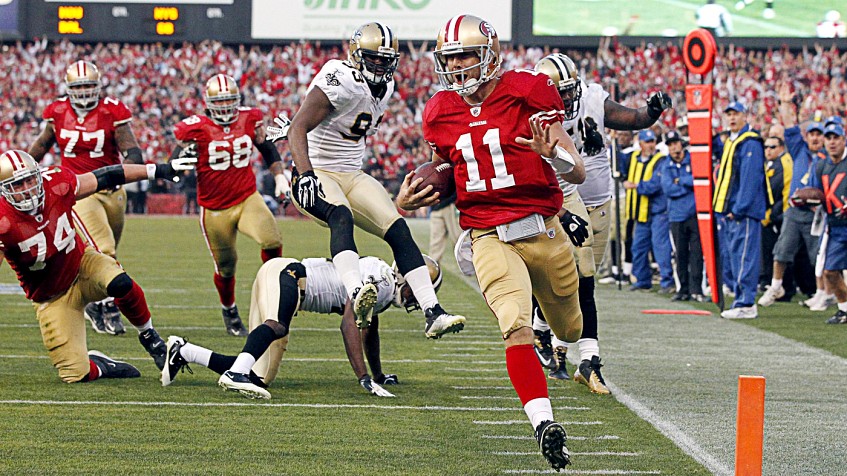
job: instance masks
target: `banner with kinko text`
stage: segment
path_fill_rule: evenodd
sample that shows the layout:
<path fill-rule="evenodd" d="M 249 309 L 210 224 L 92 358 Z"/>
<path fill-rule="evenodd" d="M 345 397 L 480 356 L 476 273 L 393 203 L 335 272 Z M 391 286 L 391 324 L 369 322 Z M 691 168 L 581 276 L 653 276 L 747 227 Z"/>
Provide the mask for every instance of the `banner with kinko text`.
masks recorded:
<path fill-rule="evenodd" d="M 253 0 L 251 36 L 256 40 L 284 39 L 295 40 L 303 39 L 346 40 L 358 26 L 371 21 L 380 21 L 393 29 L 400 40 L 435 40 L 440 29 L 451 17 L 461 14 L 471 14 L 481 17 L 493 25 L 502 41 L 509 41 L 512 37 L 512 0 L 375 0 Z"/>

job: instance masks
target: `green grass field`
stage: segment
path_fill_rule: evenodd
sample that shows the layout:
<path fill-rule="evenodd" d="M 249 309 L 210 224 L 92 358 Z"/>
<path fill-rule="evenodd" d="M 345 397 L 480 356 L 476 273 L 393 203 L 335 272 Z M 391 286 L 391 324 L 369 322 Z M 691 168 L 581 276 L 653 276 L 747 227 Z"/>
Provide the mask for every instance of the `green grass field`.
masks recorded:
<path fill-rule="evenodd" d="M 161 388 L 158 372 L 139 344 L 134 329 L 119 338 L 88 332 L 89 347 L 137 365 L 143 373 L 141 379 L 69 385 L 60 382 L 43 349 L 31 305 L 20 295 L 0 295 L 3 312 L 0 377 L 0 474 L 278 474 L 301 475 L 352 474 L 503 474 L 512 471 L 542 472 L 549 469 L 538 451 L 524 414 L 506 376 L 503 352 L 495 323 L 481 297 L 462 280 L 448 272 L 439 296 L 448 308 L 467 315 L 470 323 L 463 332 L 434 342 L 423 338 L 421 316 L 393 310 L 381 318 L 382 355 L 386 372 L 398 373 L 402 384 L 394 388 L 397 399 L 377 399 L 360 389 L 345 358 L 337 317 L 301 313 L 294 321 L 290 346 L 278 378 L 270 389 L 274 398 L 264 405 L 221 390 L 216 384 L 217 374 L 202 368 L 178 376 L 172 386 Z M 212 266 L 195 218 L 129 218 L 119 253 L 124 267 L 145 288 L 157 328 L 165 338 L 174 333 L 224 353 L 237 354 L 244 340 L 225 336 L 211 276 Z M 592 471 L 630 471 L 622 474 L 710 474 L 707 470 L 614 398 L 591 395 L 585 387 L 569 382 L 551 382 L 550 389 L 558 418 L 567 423 L 576 474 L 618 474 Z M 282 221 L 286 255 L 302 258 L 328 252 L 328 232 L 307 221 Z M 257 245 L 240 236 L 237 300 L 246 317 L 252 276 L 260 265 Z M 360 252 L 390 259 L 387 246 L 368 235 L 357 234 Z M 7 265 L 0 268 L 0 283 L 15 281 Z"/>
<path fill-rule="evenodd" d="M 695 12 L 706 0 L 534 0 L 534 16 L 533 33 L 540 36 L 601 35 L 605 28 L 613 26 L 621 35 L 629 25 L 630 19 L 637 17 L 628 34 L 638 36 L 683 36 L 696 27 Z M 741 11 L 735 11 L 736 0 L 718 0 L 718 4 L 725 6 L 731 13 L 734 26 L 732 36 L 743 37 L 815 37 L 816 24 L 823 20 L 825 13 L 830 10 L 837 10 L 846 15 L 844 0 L 775 0 L 774 7 L 776 18 L 769 20 L 764 19 L 761 14 L 765 7 L 764 0 L 756 0 Z"/>

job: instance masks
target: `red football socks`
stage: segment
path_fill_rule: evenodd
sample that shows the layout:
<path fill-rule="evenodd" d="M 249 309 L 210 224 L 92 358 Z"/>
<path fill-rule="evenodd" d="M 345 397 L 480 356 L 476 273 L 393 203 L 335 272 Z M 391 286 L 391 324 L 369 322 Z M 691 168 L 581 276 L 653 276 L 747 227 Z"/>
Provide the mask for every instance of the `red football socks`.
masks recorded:
<path fill-rule="evenodd" d="M 147 304 L 145 296 L 139 285 L 133 281 L 132 289 L 124 296 L 119 298 L 115 298 L 115 303 L 123 315 L 128 319 L 130 323 L 136 327 L 142 326 L 150 320 L 151 314 Z"/>
<path fill-rule="evenodd" d="M 531 400 L 539 398 L 548 398 L 548 390 L 545 375 L 536 355 L 532 344 L 524 344 L 506 348 L 506 366 L 512 384 L 523 406 Z"/>
<path fill-rule="evenodd" d="M 99 378 L 100 376 L 100 371 L 99 369 L 93 361 L 89 359 L 90 370 L 85 382 L 90 382 L 95 380 Z"/>
<path fill-rule="evenodd" d="M 235 277 L 224 277 L 216 273 L 214 276 L 214 283 L 219 295 L 221 304 L 225 307 L 230 308 L 235 302 Z"/>
<path fill-rule="evenodd" d="M 261 258 L 263 263 L 268 261 L 274 258 L 281 257 L 282 253 L 282 247 L 278 247 L 274 248 L 265 249 L 261 250 Z"/>

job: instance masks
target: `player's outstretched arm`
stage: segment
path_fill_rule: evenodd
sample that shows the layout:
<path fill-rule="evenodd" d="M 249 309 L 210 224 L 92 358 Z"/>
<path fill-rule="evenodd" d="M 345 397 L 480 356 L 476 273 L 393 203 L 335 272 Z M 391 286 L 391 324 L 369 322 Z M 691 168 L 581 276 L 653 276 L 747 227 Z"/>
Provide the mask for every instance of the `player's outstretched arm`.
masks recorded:
<path fill-rule="evenodd" d="M 77 175 L 78 184 L 75 198 L 80 199 L 89 196 L 98 191 L 107 189 L 126 184 L 143 180 L 164 179 L 173 180 L 178 174 L 170 162 L 165 164 L 152 164 L 144 165 L 132 164 L 114 165 L 100 168 L 88 173 Z"/>
<path fill-rule="evenodd" d="M 604 104 L 605 126 L 611 129 L 618 130 L 637 130 L 646 128 L 655 123 L 664 111 L 672 107 L 672 99 L 665 92 L 658 92 L 653 94 L 648 98 L 647 105 L 637 109 L 630 108 L 622 105 L 608 98 Z"/>
<path fill-rule="evenodd" d="M 383 388 L 373 380 L 366 370 L 363 352 L 362 333 L 356 324 L 351 302 L 348 298 L 342 318 L 341 327 L 342 334 L 348 359 L 357 377 L 360 384 L 365 390 L 374 395 L 381 397 L 394 397 L 394 395 Z"/>
<path fill-rule="evenodd" d="M 289 146 L 295 166 L 300 175 L 313 169 L 309 156 L 307 137 L 308 132 L 316 128 L 334 109 L 328 97 L 320 88 L 313 88 L 307 95 L 301 107 L 292 120 L 288 133 Z"/>
<path fill-rule="evenodd" d="M 55 137 L 55 130 L 52 122 L 46 122 L 45 126 L 41 133 L 30 147 L 28 152 L 36 161 L 40 163 L 44 156 L 56 142 Z"/>

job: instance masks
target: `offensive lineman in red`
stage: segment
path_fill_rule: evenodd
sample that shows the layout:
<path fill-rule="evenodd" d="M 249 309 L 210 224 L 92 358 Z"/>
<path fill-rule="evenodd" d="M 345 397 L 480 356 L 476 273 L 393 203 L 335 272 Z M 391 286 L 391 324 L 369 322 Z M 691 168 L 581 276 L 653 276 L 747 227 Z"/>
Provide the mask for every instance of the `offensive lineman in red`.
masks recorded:
<path fill-rule="evenodd" d="M 96 351 L 87 351 L 83 307 L 88 303 L 98 301 L 110 296 L 114 298 L 118 308 L 138 330 L 141 343 L 154 360 L 159 370 L 165 366 L 165 345 L 154 327 L 143 291 L 124 271 L 114 259 L 85 244 L 73 225 L 77 220 L 73 208 L 77 201 L 98 191 L 149 178 L 172 178 L 175 172 L 167 165 L 113 165 L 78 175 L 63 167 L 49 167 L 42 170 L 28 153 L 13 149 L 0 155 L 0 216 L 0 259 L 5 258 L 16 273 L 26 295 L 33 303 L 45 347 L 62 380 L 68 383 L 91 381 L 100 378 L 131 378 L 141 375 L 136 368 L 123 362 L 115 361 Z"/>
<path fill-rule="evenodd" d="M 141 150 L 131 128 L 132 115 L 128 108 L 117 99 L 110 97 L 100 98 L 101 74 L 93 63 L 85 61 L 76 61 L 67 68 L 64 80 L 67 95 L 49 104 L 42 114 L 46 123 L 42 132 L 30 148 L 29 153 L 39 163 L 55 143 L 59 145 L 62 167 L 76 174 L 83 174 L 105 166 L 127 163 L 142 164 L 143 159 Z M 125 220 L 126 191 L 120 187 L 104 190 L 79 201 L 73 209 L 81 221 L 81 231 L 90 237 L 97 249 L 115 259 Z M 113 299 L 109 297 L 100 302 L 92 302 L 86 306 L 85 315 L 96 332 L 116 335 L 126 332 Z"/>
<path fill-rule="evenodd" d="M 179 143 L 171 157 L 196 157 L 198 203 L 201 207 L 201 228 L 215 265 L 214 283 L 219 295 L 226 329 L 233 336 L 247 336 L 247 330 L 243 325 L 235 303 L 236 231 L 244 233 L 260 245 L 262 262 L 281 256 L 282 240 L 275 219 L 257 191 L 256 180 L 251 164 L 254 144 L 276 179 L 276 196 L 286 196 L 290 189 L 284 174 L 280 155 L 271 141 L 266 140 L 262 115 L 259 109 L 240 107 L 241 97 L 238 86 L 233 78 L 219 73 L 207 81 L 205 91 L 206 114 L 189 116 L 174 127 L 174 134 Z"/>
<path fill-rule="evenodd" d="M 581 336 L 582 320 L 578 299 L 578 278 L 571 246 L 557 216 L 564 200 L 556 178 L 557 173 L 572 183 L 581 183 L 585 176 L 583 162 L 561 123 L 562 100 L 549 77 L 525 70 L 500 73 L 500 44 L 492 25 L 479 18 L 462 14 L 449 20 L 438 36 L 435 53 L 436 71 L 444 88 L 427 102 L 423 122 L 424 137 L 434 150 L 433 160 L 444 159 L 453 164 L 463 241 L 470 235 L 473 267 L 485 298 L 497 319 L 506 345 L 506 366 L 511 381 L 534 428 L 541 452 L 554 469 L 563 469 L 570 461 L 564 427 L 554 421 L 544 373 L 533 350 L 534 336 L 531 326 L 532 294 L 536 296 L 545 315 L 556 316 L 550 327 L 561 340 L 574 341 Z M 409 210 L 437 203 L 438 194 L 429 195 L 432 187 L 416 190 L 422 179 L 406 176 L 397 200 L 399 207 Z"/>

